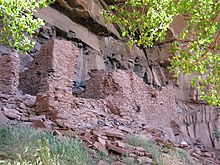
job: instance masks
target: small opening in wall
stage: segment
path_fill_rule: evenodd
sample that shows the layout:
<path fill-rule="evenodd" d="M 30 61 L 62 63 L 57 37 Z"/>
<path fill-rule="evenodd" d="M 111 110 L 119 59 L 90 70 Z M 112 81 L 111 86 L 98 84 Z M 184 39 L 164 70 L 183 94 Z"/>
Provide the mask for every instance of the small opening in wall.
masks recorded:
<path fill-rule="evenodd" d="M 72 93 L 77 95 L 78 94 L 83 93 L 81 92 L 85 92 L 86 88 L 86 86 L 85 81 L 77 80 L 78 81 L 73 81 L 73 84 Z"/>
<path fill-rule="evenodd" d="M 38 76 L 42 76 L 41 75 L 40 71 L 37 71 L 36 75 Z"/>
<path fill-rule="evenodd" d="M 156 94 L 151 94 L 151 98 L 156 98 Z"/>

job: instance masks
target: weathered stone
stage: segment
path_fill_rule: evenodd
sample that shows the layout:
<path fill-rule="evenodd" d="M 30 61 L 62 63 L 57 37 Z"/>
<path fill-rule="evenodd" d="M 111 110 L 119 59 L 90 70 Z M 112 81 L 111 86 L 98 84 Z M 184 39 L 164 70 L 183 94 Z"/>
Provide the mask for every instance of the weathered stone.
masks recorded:
<path fill-rule="evenodd" d="M 187 25 L 187 21 L 186 18 L 183 17 L 185 16 L 179 15 L 174 17 L 174 21 L 170 24 L 169 28 L 172 32 L 173 37 L 177 37 L 183 30 Z"/>
<path fill-rule="evenodd" d="M 106 145 L 106 142 L 103 138 L 99 137 L 98 136 L 98 140 L 102 145 Z"/>
<path fill-rule="evenodd" d="M 134 131 L 131 129 L 123 126 L 119 126 L 118 129 L 125 132 L 132 134 Z"/>
<path fill-rule="evenodd" d="M 181 142 L 181 147 L 183 147 L 183 148 L 188 146 L 188 144 L 184 141 Z"/>
<path fill-rule="evenodd" d="M 18 110 L 9 108 L 3 107 L 3 111 L 5 111 L 2 113 L 13 113 L 20 116 L 22 115 Z"/>
<path fill-rule="evenodd" d="M 102 152 L 107 153 L 107 151 L 105 145 L 102 144 L 98 142 L 96 142 L 93 144 L 95 148 Z"/>
<path fill-rule="evenodd" d="M 153 154 L 149 152 L 145 152 L 145 157 L 147 157 L 153 159 Z"/>
<path fill-rule="evenodd" d="M 127 150 L 116 146 L 110 143 L 107 143 L 107 148 L 110 150 L 112 150 L 118 153 L 122 154 L 126 154 L 127 152 Z"/>
<path fill-rule="evenodd" d="M 39 12 L 35 13 L 36 16 L 41 18 L 45 20 L 48 23 L 68 33 L 70 31 L 74 32 L 77 38 L 81 40 L 90 46 L 94 49 L 100 51 L 99 41 L 100 42 L 101 42 L 99 38 L 93 33 L 84 27 L 71 21 L 71 19 L 66 16 L 62 14 L 56 10 L 50 7 L 49 7 L 39 10 Z"/>
<path fill-rule="evenodd" d="M 142 80 L 133 73 L 131 72 L 127 72 L 120 70 L 110 72 L 98 71 L 91 73 L 91 79 L 86 82 L 86 91 L 78 96 L 82 97 L 100 100 L 98 99 L 106 99 L 107 101 L 106 107 L 111 113 L 125 117 L 131 120 L 130 116 L 135 116 L 138 118 L 138 122 L 146 123 L 147 120 L 152 124 L 164 126 L 169 124 L 170 120 L 176 118 L 175 106 L 176 106 L 174 95 L 171 92 L 172 88 L 163 88 L 159 95 L 157 91 L 150 87 L 144 84 Z M 158 118 L 163 116 L 163 120 L 158 120 Z M 160 105 L 159 102 L 164 102 L 164 105 Z M 168 97 L 162 97 L 165 93 Z M 157 94 L 159 98 L 154 98 Z M 161 108 L 166 106 L 166 110 Z M 168 119 L 164 120 L 165 116 Z M 145 106 L 147 104 L 150 106 Z"/>
<path fill-rule="evenodd" d="M 127 148 L 126 147 L 127 144 L 123 142 L 119 141 L 116 141 L 117 145 L 118 146 L 123 148 Z"/>
<path fill-rule="evenodd" d="M 212 157 L 213 156 L 212 153 L 208 152 L 204 152 L 201 154 L 200 155 L 207 157 Z"/>
<path fill-rule="evenodd" d="M 127 165 L 125 163 L 118 161 L 111 163 L 111 165 Z"/>
<path fill-rule="evenodd" d="M 137 159 L 140 165 L 143 165 L 153 163 L 153 160 L 151 158 L 145 157 L 138 157 L 138 159 Z"/>
<path fill-rule="evenodd" d="M 8 111 L 10 112 L 3 112 L 6 117 L 13 119 L 19 119 L 21 116 L 15 113 Z"/>
<path fill-rule="evenodd" d="M 3 114 L 2 110 L 0 110 L 0 124 L 5 124 L 9 121 L 7 117 Z"/>
<path fill-rule="evenodd" d="M 70 43 L 72 42 L 57 40 L 52 40 L 47 44 L 43 46 L 38 54 L 38 57 L 34 59 L 27 70 L 21 74 L 21 80 L 20 87 L 24 93 L 28 93 L 34 95 L 35 95 L 39 92 L 47 92 L 48 90 L 52 92 L 58 89 L 62 89 L 62 91 L 67 93 L 72 94 L 72 82 L 74 79 L 75 73 L 74 73 L 76 66 L 76 61 L 78 53 L 78 49 Z M 63 78 L 59 78 L 60 75 Z M 54 79 L 51 78 L 54 76 Z"/>
<path fill-rule="evenodd" d="M 123 138 L 124 136 L 124 134 L 116 130 L 111 129 L 108 129 L 104 130 L 104 131 L 107 136 L 109 136 L 119 138 Z"/>
<path fill-rule="evenodd" d="M 97 129 L 93 129 L 92 132 L 93 134 L 99 137 L 103 137 L 103 134 L 105 136 L 106 135 L 103 130 Z"/>
<path fill-rule="evenodd" d="M 203 146 L 209 147 L 213 146 L 213 143 L 212 138 L 214 139 L 213 135 L 213 131 L 214 129 L 219 127 L 218 124 L 218 120 L 215 120 L 218 118 L 217 111 L 212 107 L 208 106 L 204 104 L 196 104 L 191 103 L 185 104 L 184 102 L 178 101 L 178 109 L 182 111 L 179 112 L 179 128 L 180 138 L 179 140 L 177 136 L 175 141 L 179 141 L 180 142 L 184 140 L 185 141 L 189 144 L 196 144 L 197 146 L 195 139 L 200 139 L 200 145 L 205 145 Z M 220 148 L 219 144 L 214 141 L 216 143 L 215 146 L 217 148 Z"/>
<path fill-rule="evenodd" d="M 200 155 L 201 155 L 201 149 L 200 149 L 196 147 L 196 148 L 193 149 L 191 153 L 194 152 Z"/>
<path fill-rule="evenodd" d="M 36 106 L 36 97 L 35 96 L 27 95 L 26 94 L 27 97 L 24 102 L 25 106 L 30 107 L 31 108 Z"/>
<path fill-rule="evenodd" d="M 99 165 L 110 165 L 105 161 L 100 160 L 98 164 Z"/>
<path fill-rule="evenodd" d="M 46 119 L 45 115 L 43 115 L 37 116 L 36 115 L 28 117 L 29 121 L 33 122 L 34 121 L 46 121 Z"/>
<path fill-rule="evenodd" d="M 142 147 L 136 147 L 136 150 L 141 152 L 145 152 L 145 149 Z"/>
<path fill-rule="evenodd" d="M 139 156 L 145 156 L 145 152 L 143 151 L 135 150 L 134 153 Z"/>

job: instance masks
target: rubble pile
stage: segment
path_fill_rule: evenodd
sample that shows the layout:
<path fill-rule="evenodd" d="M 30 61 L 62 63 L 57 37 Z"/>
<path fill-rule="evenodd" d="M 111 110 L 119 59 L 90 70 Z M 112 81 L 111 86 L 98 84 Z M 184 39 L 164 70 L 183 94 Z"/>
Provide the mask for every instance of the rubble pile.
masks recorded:
<path fill-rule="evenodd" d="M 112 118 L 111 114 L 107 115 L 104 120 L 99 120 L 98 123 L 86 128 L 75 128 L 75 129 L 65 126 L 65 127 L 53 122 L 44 115 L 38 115 L 34 110 L 36 98 L 29 95 L 19 96 L 5 95 L 1 94 L 0 97 L 1 100 L 0 123 L 3 124 L 9 123 L 14 124 L 22 122 L 36 128 L 52 132 L 61 138 L 64 136 L 70 136 L 81 139 L 87 147 L 90 153 L 99 160 L 98 165 L 125 165 L 129 162 L 131 164 L 150 164 L 154 164 L 155 162 L 167 160 L 171 161 L 170 164 L 174 163 L 179 165 L 186 164 L 204 165 L 208 164 L 217 165 L 220 163 L 220 151 L 216 149 L 204 147 L 199 141 L 193 145 L 187 144 L 184 140 L 180 143 L 176 143 L 170 139 L 168 134 L 161 129 L 153 127 L 141 122 L 137 122 L 136 125 L 131 125 L 125 121 L 118 119 Z M 104 155 L 103 158 L 100 154 Z"/>
<path fill-rule="evenodd" d="M 53 122 L 48 119 L 47 119 L 45 115 L 40 115 L 36 113 L 36 96 L 32 96 L 27 94 L 23 95 L 14 95 L 0 94 L 0 124 L 5 124 L 9 123 L 14 124 L 22 122 L 23 123 L 27 124 L 36 128 L 39 128 L 52 129 Z"/>

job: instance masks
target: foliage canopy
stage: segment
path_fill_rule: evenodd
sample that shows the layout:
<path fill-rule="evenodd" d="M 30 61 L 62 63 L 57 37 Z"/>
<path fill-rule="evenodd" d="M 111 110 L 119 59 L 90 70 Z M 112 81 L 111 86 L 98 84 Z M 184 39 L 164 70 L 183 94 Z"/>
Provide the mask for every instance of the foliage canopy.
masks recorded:
<path fill-rule="evenodd" d="M 204 100 L 213 105 L 220 105 L 220 1 L 216 0 L 128 0 L 124 2 L 120 2 L 120 0 L 116 0 L 116 4 L 111 6 L 109 11 L 103 11 L 104 15 L 107 20 L 118 25 L 121 31 L 123 36 L 129 39 L 128 43 L 131 47 L 134 44 L 141 45 L 144 47 L 150 47 L 157 43 L 170 41 L 166 37 L 168 29 L 175 16 L 182 15 L 187 21 L 187 25 L 179 36 L 173 38 L 172 43 L 175 55 L 173 58 L 170 69 L 173 72 L 177 75 L 181 72 L 185 74 L 193 75 L 192 84 L 197 86 L 197 87 L 201 93 L 201 99 Z"/>
<path fill-rule="evenodd" d="M 41 19 L 35 19 L 32 12 L 36 12 L 36 8 L 42 8 L 47 6 L 52 2 L 55 0 L 4 0 L 0 0 L 0 43 L 13 49 L 19 50 L 23 52 L 25 52 L 29 51 L 33 48 L 34 44 L 34 42 L 30 40 L 29 36 L 30 37 L 32 37 L 36 29 L 45 24 L 43 22 Z"/>

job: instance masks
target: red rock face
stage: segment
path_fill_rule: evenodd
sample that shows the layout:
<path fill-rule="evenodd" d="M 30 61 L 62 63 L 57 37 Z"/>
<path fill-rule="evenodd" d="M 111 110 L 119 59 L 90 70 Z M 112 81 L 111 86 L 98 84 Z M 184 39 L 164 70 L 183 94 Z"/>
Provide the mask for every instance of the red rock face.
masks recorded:
<path fill-rule="evenodd" d="M 37 95 L 36 102 L 26 100 L 22 102 L 17 103 L 19 111 L 13 109 L 17 107 L 9 105 L 10 99 L 3 99 L 0 106 L 5 116 L 11 119 L 26 121 L 30 121 L 30 116 L 25 114 L 27 113 L 27 105 L 31 110 L 33 115 L 37 113 L 44 116 L 52 121 L 62 127 L 67 127 L 71 129 L 93 127 L 103 125 L 115 125 L 126 126 L 126 128 L 134 128 L 138 130 L 147 125 L 152 125 L 158 127 L 165 127 L 167 138 L 180 143 L 184 140 L 189 144 L 197 144 L 198 142 L 208 147 L 214 147 L 219 148 L 219 143 L 212 131 L 219 130 L 219 120 L 217 111 L 213 108 L 203 104 L 192 103 L 183 102 L 189 100 L 189 94 L 183 91 L 187 91 L 191 88 L 185 81 L 178 80 L 184 84 L 179 84 L 178 90 L 171 85 L 161 87 L 160 91 L 155 89 L 143 82 L 142 78 L 138 77 L 134 72 L 121 70 L 107 71 L 103 70 L 90 72 L 90 79 L 85 82 L 86 90 L 80 94 L 72 95 L 73 83 L 77 76 L 76 69 L 79 54 L 79 50 L 71 42 L 62 40 L 53 40 L 44 46 L 25 72 L 21 74 L 20 85 L 24 92 L 32 93 Z M 19 59 L 12 54 L 5 56 L 1 56 L 1 73 L 1 93 L 12 94 L 16 92 L 19 81 Z M 34 125 L 42 125 L 41 120 L 37 120 Z M 157 76 L 158 70 L 155 69 L 154 80 Z M 7 100 L 7 107 L 4 100 Z"/>
<path fill-rule="evenodd" d="M 156 46 L 144 50 L 134 46 L 131 50 L 123 41 L 110 37 L 102 36 L 110 33 L 120 38 L 119 33 L 113 25 L 105 25 L 100 9 L 108 4 L 115 3 L 111 0 L 85 0 L 65 1 L 67 6 L 58 3 L 52 8 L 45 8 L 36 14 L 52 25 L 64 32 L 66 36 L 56 36 L 55 28 L 49 25 L 43 28 L 38 35 L 38 45 L 36 49 L 38 53 L 26 70 L 19 75 L 20 66 L 18 57 L 14 53 L 0 56 L 0 125 L 9 121 L 18 122 L 24 122 L 38 128 L 53 130 L 58 135 L 78 135 L 91 148 L 99 150 L 107 154 L 114 152 L 118 154 L 129 154 L 131 160 L 137 159 L 140 164 L 152 163 L 153 155 L 141 147 L 135 147 L 127 141 L 126 136 L 136 134 L 146 140 L 152 140 L 164 148 L 168 146 L 186 148 L 192 156 L 204 164 L 219 159 L 219 149 L 214 152 L 204 149 L 206 147 L 220 148 L 219 136 L 220 124 L 218 109 L 199 103 L 199 94 L 189 83 L 190 77 L 180 76 L 177 80 L 170 75 L 167 68 L 173 55 L 170 44 Z M 176 21 L 171 25 L 170 30 L 172 36 L 177 35 L 185 26 L 182 18 L 178 17 Z M 73 94 L 73 83 L 79 76 L 85 83 L 86 90 Z M 27 95 L 16 95 L 18 84 L 20 89 Z M 49 40 L 56 37 L 71 40 L 72 42 L 64 40 Z M 79 61 L 78 56 L 82 57 L 81 66 L 78 73 Z M 120 160 L 111 164 L 124 164 Z M 63 10 L 61 15 L 55 8 Z M 109 164 L 104 161 L 100 161 L 99 164 Z M 79 48 L 73 45 L 73 41 L 78 44 Z M 195 149 L 189 145 L 196 145 Z M 220 164 L 218 160 L 215 164 Z M 42 43 L 44 45 L 40 50 Z"/>
<path fill-rule="evenodd" d="M 180 130 L 179 135 L 176 136 L 176 140 L 179 141 L 178 138 L 183 139 L 183 138 L 188 142 L 203 144 L 203 145 L 207 147 L 214 146 L 219 149 L 220 145 L 214 134 L 215 130 L 219 130 L 219 121 L 220 123 L 219 117 L 219 113 L 217 109 L 218 108 L 211 107 L 205 104 L 193 103 L 186 103 L 179 101 L 178 100 L 179 117 L 178 117 L 181 124 L 180 125 Z"/>
<path fill-rule="evenodd" d="M 193 103 L 187 104 L 179 100 L 178 90 L 170 85 L 163 87 L 159 91 L 144 83 L 142 79 L 133 72 L 120 70 L 108 71 L 103 70 L 90 72 L 90 79 L 85 82 L 86 90 L 76 95 L 72 95 L 73 81 L 77 76 L 76 69 L 77 57 L 79 53 L 78 49 L 69 42 L 60 40 L 55 40 L 50 42 L 42 48 L 39 54 L 25 73 L 27 77 L 31 77 L 32 82 L 38 82 L 30 88 L 37 90 L 36 109 L 39 114 L 44 115 L 62 127 L 74 128 L 83 128 L 104 125 L 121 124 L 133 128 L 137 128 L 147 125 L 152 125 L 158 127 L 166 127 L 167 136 L 174 141 L 180 142 L 184 140 L 189 144 L 195 143 L 196 139 L 201 138 L 204 145 L 208 146 L 219 145 L 212 135 L 212 131 L 216 128 L 218 124 L 216 111 L 212 111 L 211 107 Z M 36 76 L 36 72 L 41 73 L 39 77 Z M 40 67 L 35 67 L 36 61 Z M 202 128 L 206 128 L 205 132 Z"/>

